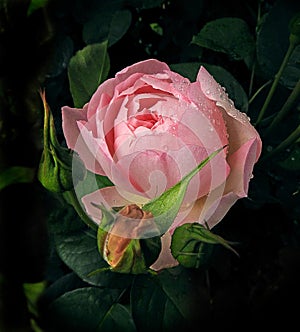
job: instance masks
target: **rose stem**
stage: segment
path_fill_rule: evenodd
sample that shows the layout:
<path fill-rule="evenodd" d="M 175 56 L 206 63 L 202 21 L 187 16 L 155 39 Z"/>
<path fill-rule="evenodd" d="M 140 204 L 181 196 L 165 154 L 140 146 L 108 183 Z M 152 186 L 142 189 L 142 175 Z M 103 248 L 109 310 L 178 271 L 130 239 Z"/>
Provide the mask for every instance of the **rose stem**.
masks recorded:
<path fill-rule="evenodd" d="M 278 71 L 276 75 L 272 85 L 263 105 L 262 109 L 261 109 L 256 122 L 255 127 L 259 124 L 262 119 L 269 104 L 274 94 L 278 84 L 280 78 L 293 51 L 297 44 L 298 43 L 293 40 L 291 40 L 289 44 L 289 46 L 284 58 Z"/>
<path fill-rule="evenodd" d="M 72 205 L 79 216 L 86 225 L 90 227 L 94 230 L 97 230 L 98 228 L 96 224 L 90 219 L 83 209 L 77 198 L 77 196 L 74 189 L 71 190 L 63 193 L 66 200 Z"/>
<path fill-rule="evenodd" d="M 250 99 L 249 101 L 249 105 L 250 105 L 260 92 L 273 81 L 270 80 L 268 81 L 261 86 L 253 95 Z"/>
<path fill-rule="evenodd" d="M 285 103 L 281 109 L 275 117 L 268 128 L 265 133 L 265 136 L 267 136 L 278 124 L 285 116 L 293 106 L 294 104 L 297 100 L 300 95 L 300 78 L 299 80 L 291 93 Z"/>
<path fill-rule="evenodd" d="M 257 64 L 257 60 L 256 59 L 253 63 L 251 73 L 249 88 L 248 92 L 248 96 L 250 96 L 252 93 L 253 86 L 255 73 L 256 68 Z M 261 3 L 259 0 L 258 4 L 256 20 L 256 36 L 257 38 L 257 33 L 258 27 L 260 23 L 261 19 Z M 247 5 L 248 9 L 251 11 L 253 10 Z M 256 14 L 252 15 L 255 16 L 255 15 Z"/>
<path fill-rule="evenodd" d="M 284 140 L 276 147 L 274 149 L 261 159 L 261 163 L 262 162 L 281 151 L 287 147 L 296 140 L 300 137 L 300 125 L 298 125 L 298 127 Z"/>

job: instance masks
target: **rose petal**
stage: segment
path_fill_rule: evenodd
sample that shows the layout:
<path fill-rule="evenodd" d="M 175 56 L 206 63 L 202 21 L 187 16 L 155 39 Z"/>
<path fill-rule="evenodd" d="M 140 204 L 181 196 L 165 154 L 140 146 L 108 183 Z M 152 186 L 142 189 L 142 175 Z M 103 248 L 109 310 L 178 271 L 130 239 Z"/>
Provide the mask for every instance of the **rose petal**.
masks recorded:
<path fill-rule="evenodd" d="M 208 195 L 199 199 L 195 202 L 191 211 L 185 218 L 174 223 L 169 231 L 172 233 L 176 227 L 188 222 L 198 222 L 202 224 L 207 223 L 210 228 L 213 228 L 217 223 L 221 221 L 234 203 L 239 199 L 247 196 L 249 182 L 252 176 L 252 171 L 256 160 L 257 150 L 259 147 L 259 141 L 254 138 L 245 144 L 232 155 L 228 158 L 228 162 L 231 168 L 231 171 L 226 183 L 225 187 L 223 186 L 217 188 Z"/>
<path fill-rule="evenodd" d="M 111 165 L 113 161 L 110 155 L 104 140 L 100 138 L 95 138 L 92 133 L 92 132 L 88 130 L 84 123 L 78 122 L 78 126 L 80 131 L 80 134 L 76 143 L 74 149 L 79 155 L 88 170 L 101 175 L 105 175 L 111 178 Z"/>
<path fill-rule="evenodd" d="M 207 98 L 203 92 L 199 83 L 200 82 L 195 82 L 190 85 L 189 92 L 189 96 L 192 102 L 197 106 L 197 110 L 200 115 L 194 115 L 189 118 L 187 113 L 186 119 L 186 123 L 193 128 L 202 123 L 201 127 L 198 131 L 194 129 L 198 135 L 202 139 L 206 139 L 207 142 L 203 143 L 205 147 L 206 146 L 215 146 L 219 141 L 219 145 L 222 146 L 228 144 L 228 135 L 227 131 L 226 124 L 219 109 L 214 102 Z M 200 116 L 204 119 L 200 122 Z M 202 131 L 205 130 L 205 133 Z"/>
<path fill-rule="evenodd" d="M 257 138 L 253 138 L 241 146 L 235 153 L 228 157 L 228 162 L 231 168 L 230 174 L 226 182 L 226 187 L 225 189 L 226 193 L 231 192 L 236 193 L 239 197 L 243 197 L 247 196 L 249 184 L 250 179 L 252 178 L 252 174 L 254 165 L 257 160 L 258 151 L 261 147 L 261 141 Z"/>
<path fill-rule="evenodd" d="M 217 106 L 221 106 L 224 111 L 223 116 L 227 126 L 227 130 L 229 135 L 229 154 L 235 151 L 242 145 L 250 139 L 255 137 L 258 141 L 258 144 L 256 160 L 258 159 L 261 152 L 261 141 L 258 134 L 256 130 L 251 124 L 247 116 L 243 113 L 238 111 L 234 106 L 233 102 L 228 97 L 224 90 L 214 79 L 207 71 L 204 67 L 201 66 L 197 77 L 197 81 L 199 81 L 202 90 L 206 97 L 211 100 L 215 101 Z"/>
<path fill-rule="evenodd" d="M 118 83 L 124 81 L 130 76 L 136 73 L 153 74 L 159 73 L 163 73 L 165 70 L 169 70 L 170 69 L 168 65 L 166 63 L 159 61 L 155 59 L 150 59 L 139 62 L 127 67 L 116 74 L 116 79 Z"/>
<path fill-rule="evenodd" d="M 103 82 L 97 89 L 93 95 L 89 103 L 88 104 L 88 108 L 87 117 L 89 118 L 93 117 L 97 112 L 98 117 L 100 113 L 104 113 L 100 111 L 104 108 L 104 107 L 108 105 L 111 100 L 114 93 L 114 89 L 116 84 L 114 77 Z"/>
<path fill-rule="evenodd" d="M 149 267 L 155 271 L 158 271 L 165 268 L 170 268 L 178 265 L 179 263 L 178 262 L 172 255 L 170 247 L 172 238 L 170 233 L 166 232 L 161 238 L 162 249 L 157 259 L 157 260 Z"/>
<path fill-rule="evenodd" d="M 87 115 L 85 110 L 81 109 L 71 108 L 67 106 L 63 106 L 65 107 L 62 107 L 62 126 L 67 145 L 70 149 L 74 149 L 75 146 L 80 133 L 77 123 L 77 121 L 78 121 L 82 120 L 87 121 Z"/>

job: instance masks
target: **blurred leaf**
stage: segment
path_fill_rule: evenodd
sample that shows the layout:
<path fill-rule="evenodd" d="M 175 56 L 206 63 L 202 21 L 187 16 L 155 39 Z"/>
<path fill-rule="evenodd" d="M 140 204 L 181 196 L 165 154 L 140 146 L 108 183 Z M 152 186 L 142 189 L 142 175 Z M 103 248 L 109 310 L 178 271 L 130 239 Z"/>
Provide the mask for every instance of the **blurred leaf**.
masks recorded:
<path fill-rule="evenodd" d="M 190 63 L 171 64 L 170 68 L 185 77 L 189 78 L 191 82 L 195 81 L 200 67 L 201 65 L 204 66 L 220 85 L 226 88 L 229 98 L 233 100 L 236 108 L 245 113 L 248 111 L 248 98 L 243 88 L 240 84 L 228 71 L 223 68 L 219 66 L 203 63 L 190 62 Z"/>
<path fill-rule="evenodd" d="M 73 40 L 68 36 L 62 34 L 57 36 L 53 39 L 52 44 L 53 53 L 51 57 L 51 61 L 48 67 L 47 74 L 47 79 L 51 78 L 56 77 L 62 73 L 67 67 L 70 60 L 73 54 L 74 47 L 73 42 Z"/>
<path fill-rule="evenodd" d="M 294 171 L 299 171 L 300 169 L 300 144 L 295 144 L 288 156 L 284 161 L 279 162 L 279 165 L 283 168 L 287 170 Z"/>
<path fill-rule="evenodd" d="M 163 28 L 157 23 L 150 23 L 150 28 L 159 35 L 162 36 L 163 34 Z"/>
<path fill-rule="evenodd" d="M 165 233 L 175 219 L 177 215 L 187 189 L 188 185 L 193 177 L 195 175 L 213 158 L 226 147 L 222 147 L 212 153 L 199 164 L 198 166 L 185 176 L 176 184 L 172 187 L 167 190 L 162 194 L 144 205 L 143 208 L 144 211 L 149 211 L 154 215 L 155 222 L 161 233 Z"/>
<path fill-rule="evenodd" d="M 37 302 L 39 298 L 45 289 L 46 288 L 46 284 L 45 280 L 40 282 L 34 283 L 24 283 L 23 286 L 25 296 L 26 296 L 28 308 L 30 312 L 36 316 L 37 316 Z"/>
<path fill-rule="evenodd" d="M 93 16 L 89 21 L 85 23 L 83 30 L 83 40 L 88 44 L 102 42 L 106 40 L 108 41 L 108 48 L 114 44 L 124 36 L 128 29 L 131 23 L 131 12 L 128 10 L 120 10 L 115 12 L 102 14 L 104 12 L 100 12 Z"/>
<path fill-rule="evenodd" d="M 300 6 L 299 2 L 292 1 L 278 0 L 269 12 L 263 19 L 257 34 L 257 41 L 256 46 L 257 54 L 257 58 L 260 68 L 268 79 L 273 78 L 277 72 L 283 60 L 289 45 L 289 23 L 294 14 L 299 10 Z M 299 70 L 299 56 L 297 57 L 299 53 L 299 46 L 294 51 L 290 59 L 288 67 L 285 70 L 281 79 L 282 84 L 289 88 L 293 88 L 295 83 L 294 81 L 294 77 Z"/>
<path fill-rule="evenodd" d="M 219 52 L 222 52 L 227 54 L 235 60 L 242 60 L 252 56 L 255 48 L 253 37 L 250 32 L 247 23 L 243 20 L 239 18 L 233 18 L 227 17 L 225 18 L 221 18 L 207 23 L 197 35 L 193 37 L 192 42 L 197 45 L 206 48 Z"/>
<path fill-rule="evenodd" d="M 29 7 L 28 6 L 27 16 L 29 16 L 35 11 L 40 8 L 42 8 L 46 6 L 49 0 L 31 0 Z"/>
<path fill-rule="evenodd" d="M 165 0 L 127 0 L 127 2 L 131 4 L 131 5 L 136 7 L 140 9 L 148 9 L 157 7 L 161 6 L 164 1 Z"/>
<path fill-rule="evenodd" d="M 110 289 L 103 289 L 92 287 L 87 287 L 68 292 L 64 294 L 53 302 L 49 307 L 49 311 L 48 315 L 51 320 L 51 325 L 55 330 L 64 331 L 72 331 L 76 332 L 87 331 L 91 332 L 94 331 L 135 331 L 136 329 L 130 314 L 125 307 L 117 303 L 122 294 L 122 290 Z"/>
<path fill-rule="evenodd" d="M 195 318 L 200 318 L 199 321 L 201 321 L 201 316 L 209 307 L 206 295 L 200 296 L 197 292 L 191 276 L 184 273 L 178 274 L 171 270 L 165 270 L 155 276 L 150 276 L 140 275 L 136 277 L 131 292 L 131 300 L 132 314 L 138 330 L 143 332 L 152 331 L 178 331 L 181 329 L 188 331 L 192 329 Z"/>
<path fill-rule="evenodd" d="M 0 175 L 0 190 L 1 190 L 8 186 L 12 184 L 19 183 L 31 183 L 34 179 L 35 174 L 35 170 L 33 168 L 18 166 L 14 166 L 9 168 L 8 168 L 1 172 Z"/>
<path fill-rule="evenodd" d="M 100 84 L 106 79 L 110 68 L 109 59 L 107 52 L 107 40 L 106 42 L 86 46 L 85 48 L 77 52 L 71 59 L 68 68 L 68 73 L 71 93 L 74 101 L 74 106 L 79 108 L 83 107 L 85 103 L 87 103 Z"/>

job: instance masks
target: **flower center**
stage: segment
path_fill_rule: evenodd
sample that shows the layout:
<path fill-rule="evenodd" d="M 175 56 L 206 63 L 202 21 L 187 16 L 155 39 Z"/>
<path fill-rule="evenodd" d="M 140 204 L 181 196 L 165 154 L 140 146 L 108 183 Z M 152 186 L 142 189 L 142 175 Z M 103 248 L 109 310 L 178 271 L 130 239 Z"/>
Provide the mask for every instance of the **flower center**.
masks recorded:
<path fill-rule="evenodd" d="M 154 130 L 156 127 L 164 122 L 162 116 L 155 113 L 147 113 L 145 114 L 140 114 L 133 117 L 129 118 L 127 124 L 129 128 L 133 131 L 134 131 L 139 127 L 143 127 Z"/>

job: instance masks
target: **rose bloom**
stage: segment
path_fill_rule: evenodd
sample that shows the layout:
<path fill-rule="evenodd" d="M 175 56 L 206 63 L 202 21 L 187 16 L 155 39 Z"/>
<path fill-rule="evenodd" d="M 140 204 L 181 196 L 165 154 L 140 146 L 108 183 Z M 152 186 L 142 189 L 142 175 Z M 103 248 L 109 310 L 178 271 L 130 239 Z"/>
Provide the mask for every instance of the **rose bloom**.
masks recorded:
<path fill-rule="evenodd" d="M 114 185 L 100 189 L 82 198 L 86 210 L 93 220 L 99 224 L 101 220 L 101 211 L 90 203 L 102 204 L 108 208 L 119 207 L 134 203 L 141 205 L 157 196 L 177 183 L 211 153 L 224 146 L 229 145 L 208 163 L 191 181 L 177 217 L 162 237 L 162 252 L 151 268 L 157 270 L 177 264 L 170 251 L 171 236 L 175 228 L 187 222 L 198 222 L 213 227 L 222 219 L 229 209 L 239 198 L 246 197 L 254 165 L 260 156 L 262 143 L 258 133 L 249 121 L 246 115 L 237 110 L 225 91 L 204 68 L 200 67 L 196 81 L 192 82 L 171 70 L 165 63 L 152 59 L 131 65 L 117 73 L 115 77 L 107 80 L 99 86 L 89 102 L 81 109 L 62 107 L 63 129 L 68 147 L 77 152 L 88 170 L 94 173 L 107 176 Z"/>

